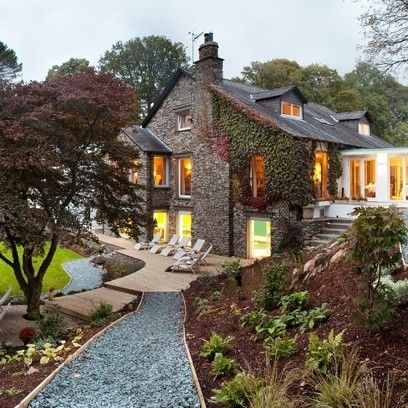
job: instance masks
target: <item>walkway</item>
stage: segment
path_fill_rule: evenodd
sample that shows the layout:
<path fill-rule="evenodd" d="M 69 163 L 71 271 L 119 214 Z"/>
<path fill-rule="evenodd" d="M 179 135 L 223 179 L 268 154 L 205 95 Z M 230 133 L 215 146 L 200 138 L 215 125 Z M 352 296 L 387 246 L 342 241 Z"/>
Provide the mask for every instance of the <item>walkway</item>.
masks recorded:
<path fill-rule="evenodd" d="M 208 265 L 200 266 L 200 270 L 197 274 L 177 272 L 166 272 L 166 269 L 176 262 L 170 257 L 165 257 L 158 254 L 153 254 L 146 250 L 137 251 L 133 248 L 134 242 L 121 238 L 117 238 L 104 235 L 97 235 L 98 239 L 103 242 L 122 248 L 118 252 L 131 257 L 143 260 L 146 264 L 142 269 L 135 273 L 109 282 L 104 286 L 129 293 L 142 292 L 157 292 L 180 291 L 188 288 L 191 282 L 195 280 L 199 276 L 217 275 L 218 266 L 227 258 L 222 256 L 211 254 L 207 257 L 207 261 Z"/>
<path fill-rule="evenodd" d="M 53 380 L 29 406 L 31 408 L 87 408 L 92 407 L 115 408 L 163 408 L 200 407 L 182 338 L 183 334 L 182 327 L 183 316 L 181 296 L 176 293 L 150 293 L 145 295 L 144 300 L 138 312 L 127 317 L 95 341 L 75 360 L 62 369 Z"/>

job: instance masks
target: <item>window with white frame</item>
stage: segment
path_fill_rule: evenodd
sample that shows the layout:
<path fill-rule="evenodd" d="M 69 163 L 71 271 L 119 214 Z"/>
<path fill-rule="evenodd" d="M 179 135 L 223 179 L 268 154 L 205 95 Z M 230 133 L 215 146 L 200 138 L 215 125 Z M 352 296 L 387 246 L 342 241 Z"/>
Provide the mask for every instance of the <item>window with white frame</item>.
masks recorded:
<path fill-rule="evenodd" d="M 192 161 L 191 157 L 183 157 L 178 160 L 178 189 L 179 197 L 187 198 L 191 197 L 191 191 L 192 169 Z"/>
<path fill-rule="evenodd" d="M 190 111 L 184 111 L 186 112 L 182 112 L 177 115 L 177 129 L 180 130 L 178 131 L 187 130 L 191 128 L 192 119 Z"/>
<path fill-rule="evenodd" d="M 300 119 L 302 118 L 302 107 L 299 105 L 297 105 L 287 101 L 282 101 L 281 104 L 281 115 Z"/>
<path fill-rule="evenodd" d="M 168 160 L 167 156 L 163 155 L 155 155 L 157 156 L 153 156 L 153 185 L 156 187 L 167 187 L 168 185 Z"/>
<path fill-rule="evenodd" d="M 359 123 L 358 126 L 358 133 L 364 135 L 370 135 L 370 125 L 365 123 Z"/>

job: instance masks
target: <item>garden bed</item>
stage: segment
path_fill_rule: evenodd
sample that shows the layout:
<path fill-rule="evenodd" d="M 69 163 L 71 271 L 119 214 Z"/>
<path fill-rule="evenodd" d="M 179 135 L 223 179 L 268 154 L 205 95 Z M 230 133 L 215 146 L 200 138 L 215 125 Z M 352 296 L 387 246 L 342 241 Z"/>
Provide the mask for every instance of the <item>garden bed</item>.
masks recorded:
<path fill-rule="evenodd" d="M 237 360 L 243 369 L 248 369 L 261 376 L 265 370 L 266 358 L 262 345 L 262 340 L 251 339 L 254 332 L 247 328 L 242 328 L 239 320 L 242 315 L 257 308 L 253 300 L 256 291 L 262 286 L 264 279 L 262 272 L 263 266 L 273 261 L 265 260 L 252 267 L 243 268 L 243 286 L 240 290 L 233 281 L 225 277 L 217 277 L 212 280 L 196 280 L 184 294 L 187 306 L 186 337 L 203 392 L 207 401 L 211 398 L 214 389 L 219 387 L 223 382 L 231 377 L 214 378 L 209 361 L 199 355 L 204 340 L 210 337 L 211 331 L 226 336 L 233 336 L 232 349 L 228 356 Z M 395 381 L 395 389 L 399 395 L 407 390 L 408 355 L 408 309 L 402 306 L 398 308 L 399 316 L 396 322 L 368 339 L 366 329 L 354 322 L 353 316 L 357 313 L 353 299 L 358 295 L 356 281 L 350 261 L 342 260 L 337 264 L 328 268 L 310 279 L 302 289 L 309 291 L 310 298 L 307 307 L 312 308 L 327 303 L 331 311 L 329 319 L 315 330 L 320 338 L 327 336 L 332 329 L 336 334 L 344 330 L 344 341 L 347 347 L 353 347 L 359 350 L 361 361 L 365 361 L 378 379 L 384 380 L 390 373 Z M 290 328 L 287 333 L 292 337 L 297 336 L 297 353 L 290 358 L 279 360 L 280 367 L 286 364 L 303 369 L 309 342 L 309 332 L 301 334 L 298 328 Z M 197 298 L 202 303 L 209 305 L 210 310 L 197 317 Z M 293 391 L 300 394 L 309 392 L 306 387 L 297 386 Z M 397 278 L 405 277 L 406 272 L 398 271 Z M 272 315 L 278 314 L 277 308 L 268 313 Z M 216 408 L 224 405 L 210 404 Z"/>
<path fill-rule="evenodd" d="M 61 354 L 63 361 L 53 362 L 48 364 L 42 365 L 37 361 L 33 363 L 33 367 L 38 370 L 32 374 L 26 376 L 27 368 L 23 362 L 14 362 L 0 366 L 0 407 L 5 408 L 13 408 L 27 395 L 34 389 L 49 375 L 61 365 L 76 349 L 76 347 L 70 351 Z M 98 325 L 89 325 L 83 326 L 83 335 L 79 342 L 81 345 L 85 343 L 103 329 L 110 324 L 124 315 L 137 309 L 141 297 L 139 295 L 135 302 L 126 306 L 121 312 L 117 313 L 108 319 Z M 24 348 L 19 346 L 19 348 L 8 350 L 10 354 Z M 69 337 L 66 342 L 69 343 Z"/>

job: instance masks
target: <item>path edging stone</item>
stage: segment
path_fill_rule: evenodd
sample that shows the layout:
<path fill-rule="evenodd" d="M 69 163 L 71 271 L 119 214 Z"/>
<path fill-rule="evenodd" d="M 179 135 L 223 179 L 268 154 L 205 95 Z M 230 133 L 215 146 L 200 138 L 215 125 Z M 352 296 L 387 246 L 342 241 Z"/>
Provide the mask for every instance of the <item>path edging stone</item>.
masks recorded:
<path fill-rule="evenodd" d="M 102 335 L 111 328 L 123 320 L 130 315 L 138 312 L 140 307 L 143 302 L 144 298 L 144 294 L 142 291 L 141 296 L 139 303 L 137 307 L 134 311 L 127 313 L 107 326 L 92 337 L 72 354 L 70 355 L 52 372 L 39 384 L 19 403 L 14 408 L 26 408 L 35 397 L 45 388 L 64 367 L 71 362 L 77 358 L 91 343 Z"/>
<path fill-rule="evenodd" d="M 181 291 L 180 293 L 183 300 L 184 309 L 183 330 L 183 340 L 186 351 L 186 353 L 190 366 L 193 378 L 197 392 L 200 402 L 200 407 L 202 408 L 206 408 L 206 403 L 198 378 L 192 358 L 189 349 L 186 337 L 186 333 L 185 324 L 187 317 L 187 308 L 185 298 L 183 292 Z"/>

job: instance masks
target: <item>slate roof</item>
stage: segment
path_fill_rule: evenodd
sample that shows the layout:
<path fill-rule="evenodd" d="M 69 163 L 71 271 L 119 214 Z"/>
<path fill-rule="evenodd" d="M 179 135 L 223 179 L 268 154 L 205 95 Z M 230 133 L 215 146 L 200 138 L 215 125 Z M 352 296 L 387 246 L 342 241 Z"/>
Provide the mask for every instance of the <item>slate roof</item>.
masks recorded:
<path fill-rule="evenodd" d="M 267 99 L 274 98 L 281 96 L 291 91 L 294 91 L 300 98 L 304 103 L 308 102 L 305 97 L 304 97 L 296 86 L 289 86 L 291 87 L 274 88 L 276 89 L 268 90 L 264 90 L 253 94 L 252 97 L 253 100 L 258 101 Z"/>
<path fill-rule="evenodd" d="M 367 112 L 365 111 L 356 111 L 354 112 L 346 112 L 336 113 L 335 118 L 340 121 L 355 120 L 361 119 L 363 116 L 367 115 Z"/>
<path fill-rule="evenodd" d="M 335 143 L 345 146 L 361 147 L 366 148 L 389 147 L 394 147 L 384 140 L 374 135 L 361 135 L 340 123 L 336 117 L 337 113 L 324 106 L 311 102 L 304 104 L 303 115 L 303 120 L 289 118 L 281 116 L 279 113 L 273 112 L 270 108 L 259 103 L 254 99 L 253 95 L 270 92 L 261 88 L 224 79 L 222 83 L 218 85 L 214 85 L 214 88 L 226 93 L 230 96 L 234 97 L 238 102 L 258 112 L 263 118 L 268 120 L 285 132 L 296 137 Z M 282 92 L 281 88 L 278 92 Z"/>
<path fill-rule="evenodd" d="M 146 152 L 157 153 L 168 154 L 172 152 L 170 148 L 163 142 L 152 132 L 149 129 L 137 126 L 134 126 L 123 129 L 122 132 L 125 135 L 143 151 Z"/>

